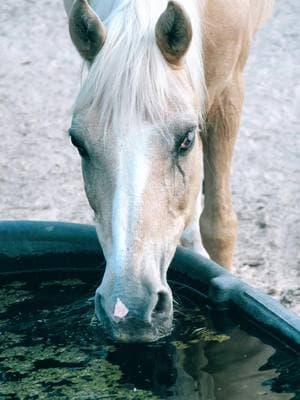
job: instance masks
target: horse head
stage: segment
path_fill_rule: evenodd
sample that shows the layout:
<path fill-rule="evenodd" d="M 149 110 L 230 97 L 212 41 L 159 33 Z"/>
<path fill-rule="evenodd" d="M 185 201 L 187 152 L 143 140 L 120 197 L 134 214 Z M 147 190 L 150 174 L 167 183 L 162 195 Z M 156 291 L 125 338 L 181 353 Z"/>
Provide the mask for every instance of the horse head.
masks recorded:
<path fill-rule="evenodd" d="M 152 341 L 169 333 L 172 327 L 172 293 L 167 281 L 167 271 L 182 234 L 191 221 L 202 178 L 202 148 L 199 130 L 201 123 L 203 72 L 201 56 L 201 32 L 193 21 L 198 19 L 199 10 L 186 10 L 177 2 L 120 1 L 118 6 L 102 21 L 86 0 L 75 0 L 69 14 L 69 29 L 73 43 L 88 65 L 87 76 L 75 104 L 72 125 L 69 132 L 72 142 L 80 154 L 86 194 L 94 213 L 97 232 L 107 263 L 103 280 L 96 292 L 96 313 L 113 338 L 120 341 Z"/>

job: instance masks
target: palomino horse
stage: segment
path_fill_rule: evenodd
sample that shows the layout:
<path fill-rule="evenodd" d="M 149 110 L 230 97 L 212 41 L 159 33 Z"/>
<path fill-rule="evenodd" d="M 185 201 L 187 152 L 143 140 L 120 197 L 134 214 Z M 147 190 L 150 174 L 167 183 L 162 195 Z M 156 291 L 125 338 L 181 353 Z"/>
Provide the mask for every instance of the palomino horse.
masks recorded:
<path fill-rule="evenodd" d="M 152 341 L 170 332 L 172 325 L 172 294 L 166 279 L 167 270 L 179 241 L 201 251 L 199 226 L 201 187 L 204 169 L 205 185 L 204 207 L 200 219 L 200 230 L 204 247 L 211 258 L 227 268 L 231 266 L 236 234 L 236 218 L 232 206 L 229 181 L 231 160 L 243 102 L 243 71 L 253 36 L 271 11 L 272 0 L 102 0 L 64 0 L 72 41 L 88 66 L 88 73 L 75 104 L 72 125 L 69 132 L 73 143 L 80 153 L 86 194 L 94 212 L 98 236 L 107 262 L 104 278 L 96 294 L 96 313 L 113 338 L 122 341 Z"/>

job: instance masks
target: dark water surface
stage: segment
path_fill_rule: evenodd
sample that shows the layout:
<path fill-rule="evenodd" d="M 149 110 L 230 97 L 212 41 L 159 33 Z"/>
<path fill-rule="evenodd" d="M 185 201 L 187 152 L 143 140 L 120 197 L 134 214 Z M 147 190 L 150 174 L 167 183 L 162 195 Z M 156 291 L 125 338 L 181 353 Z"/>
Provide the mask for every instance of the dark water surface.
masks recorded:
<path fill-rule="evenodd" d="M 70 279 L 64 272 L 25 275 L 24 280 L 1 277 L 0 296 L 0 399 L 36 400 L 43 399 L 76 399 L 80 400 L 109 399 L 131 400 L 158 399 L 203 400 L 242 400 L 275 399 L 300 400 L 300 362 L 296 355 L 263 343 L 258 337 L 248 335 L 241 327 L 235 327 L 223 332 L 217 330 L 206 308 L 193 292 L 178 283 L 173 282 L 173 290 L 176 301 L 175 328 L 172 336 L 151 345 L 118 345 L 107 340 L 95 319 L 92 298 L 99 279 L 95 273 L 78 273 Z"/>

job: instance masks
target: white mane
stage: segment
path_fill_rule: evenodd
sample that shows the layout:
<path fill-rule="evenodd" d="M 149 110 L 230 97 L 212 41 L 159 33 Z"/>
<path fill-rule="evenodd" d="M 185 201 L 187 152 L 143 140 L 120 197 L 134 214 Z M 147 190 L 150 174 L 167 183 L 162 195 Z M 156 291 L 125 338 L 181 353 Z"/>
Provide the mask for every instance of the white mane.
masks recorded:
<path fill-rule="evenodd" d="M 176 113 L 180 113 L 193 110 L 191 93 L 186 90 L 187 85 L 182 83 L 182 73 L 171 72 L 170 68 L 161 53 L 155 41 L 155 26 L 158 19 L 167 6 L 167 0 L 119 0 L 117 5 L 103 21 L 108 31 L 104 46 L 96 57 L 88 73 L 75 105 L 75 111 L 89 112 L 98 108 L 99 123 L 104 132 L 110 129 L 116 132 L 130 124 L 146 119 L 152 123 L 159 123 L 166 120 L 171 110 Z M 186 74 L 200 105 L 199 110 L 200 118 L 204 99 L 204 82 L 202 58 L 200 9 L 199 0 L 185 0 L 183 6 L 191 19 L 193 27 L 193 39 L 186 57 L 185 68 Z M 105 7 L 106 10 L 111 8 L 112 3 Z M 94 7 L 97 12 L 97 2 Z"/>

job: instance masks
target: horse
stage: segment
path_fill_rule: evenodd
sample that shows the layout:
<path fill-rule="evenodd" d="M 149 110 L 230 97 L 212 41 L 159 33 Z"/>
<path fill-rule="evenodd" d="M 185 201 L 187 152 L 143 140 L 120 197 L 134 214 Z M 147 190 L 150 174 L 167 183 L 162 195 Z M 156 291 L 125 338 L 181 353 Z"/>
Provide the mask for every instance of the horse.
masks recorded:
<path fill-rule="evenodd" d="M 167 281 L 167 271 L 179 243 L 205 254 L 224 267 L 230 269 L 235 245 L 237 220 L 232 204 L 230 189 L 230 171 L 232 157 L 241 115 L 244 93 L 243 72 L 253 37 L 271 13 L 273 0 L 64 0 L 71 39 L 87 67 L 87 72 L 74 106 L 71 126 L 69 133 L 71 141 L 80 154 L 86 195 L 94 214 L 97 233 L 106 261 L 105 273 L 101 284 L 96 291 L 95 304 L 96 315 L 112 338 L 121 342 L 151 342 L 169 334 L 173 324 L 173 304 L 172 293 Z M 204 178 L 205 186 L 203 206 L 201 185 Z"/>

